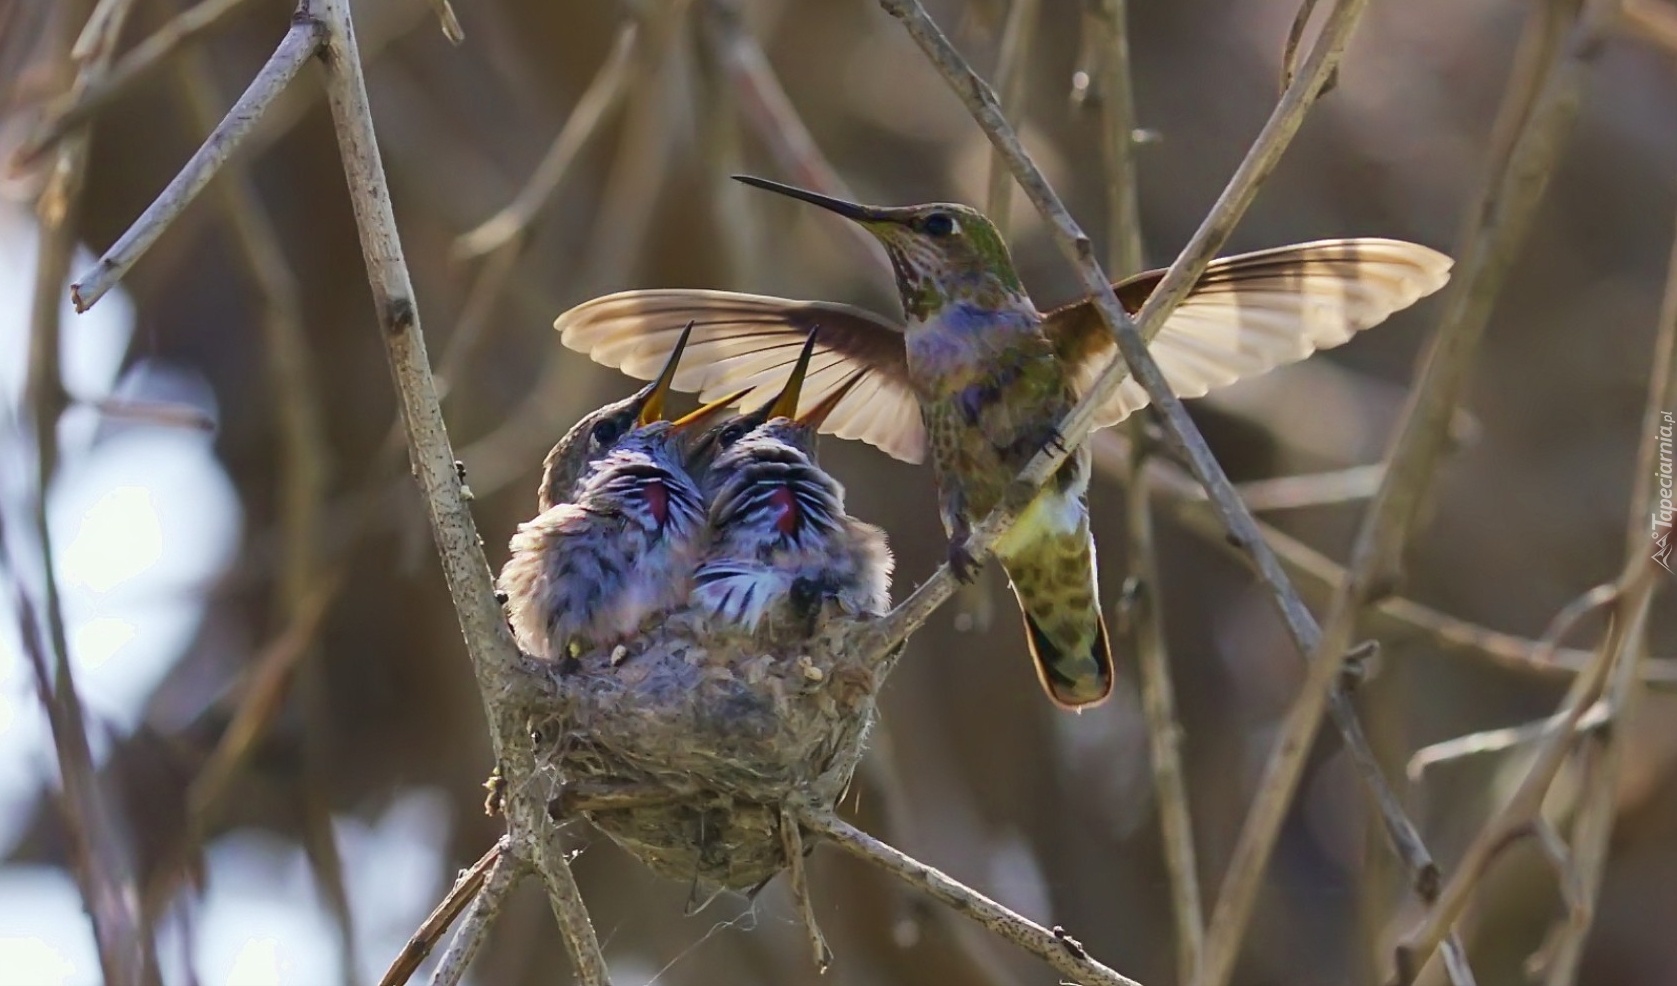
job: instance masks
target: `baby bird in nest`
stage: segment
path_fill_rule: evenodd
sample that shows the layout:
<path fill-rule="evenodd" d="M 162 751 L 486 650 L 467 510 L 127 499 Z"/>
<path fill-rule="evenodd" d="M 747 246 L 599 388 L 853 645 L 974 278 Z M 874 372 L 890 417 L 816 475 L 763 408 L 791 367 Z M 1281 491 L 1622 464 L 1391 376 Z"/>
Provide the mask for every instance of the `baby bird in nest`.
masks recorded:
<path fill-rule="evenodd" d="M 708 618 L 713 629 L 730 628 L 789 642 L 812 636 L 829 603 L 848 616 L 878 616 L 887 610 L 893 561 L 883 530 L 846 514 L 843 487 L 816 463 L 814 451 L 818 428 L 850 388 L 844 384 L 802 414 L 796 412 L 816 339 L 812 331 L 784 388 L 770 404 L 713 429 L 695 451 L 695 461 L 709 461 L 700 478 L 709 510 L 710 544 L 694 574 L 691 607 Z"/>
<path fill-rule="evenodd" d="M 695 442 L 728 402 L 711 403 L 674 422 L 664 418 L 665 401 L 685 344 L 685 335 L 652 385 L 627 400 L 610 405 L 583 418 L 548 455 L 538 499 L 543 512 L 520 526 L 510 543 L 511 555 L 497 582 L 505 596 L 508 619 L 520 649 L 536 658 L 555 661 L 575 656 L 592 647 L 622 642 L 634 637 L 646 621 L 685 602 L 705 535 L 705 511 L 700 490 L 685 465 Z"/>

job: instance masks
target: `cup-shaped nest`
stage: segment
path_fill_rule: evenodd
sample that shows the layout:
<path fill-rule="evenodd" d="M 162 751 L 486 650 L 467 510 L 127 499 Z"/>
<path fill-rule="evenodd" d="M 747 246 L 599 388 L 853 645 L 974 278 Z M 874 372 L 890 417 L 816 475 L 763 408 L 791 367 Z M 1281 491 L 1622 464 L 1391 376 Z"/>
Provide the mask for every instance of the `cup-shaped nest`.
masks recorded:
<path fill-rule="evenodd" d="M 862 653 L 858 640 L 868 621 L 833 614 L 812 632 L 774 641 L 735 633 L 711 634 L 697 621 L 677 613 L 626 645 L 599 648 L 552 667 L 558 701 L 553 719 L 541 726 L 542 753 L 556 769 L 566 791 L 555 807 L 560 816 L 580 814 L 656 872 L 709 889 L 752 890 L 787 865 L 779 829 L 779 809 L 785 804 L 832 808 L 850 782 L 876 709 L 878 655 Z"/>

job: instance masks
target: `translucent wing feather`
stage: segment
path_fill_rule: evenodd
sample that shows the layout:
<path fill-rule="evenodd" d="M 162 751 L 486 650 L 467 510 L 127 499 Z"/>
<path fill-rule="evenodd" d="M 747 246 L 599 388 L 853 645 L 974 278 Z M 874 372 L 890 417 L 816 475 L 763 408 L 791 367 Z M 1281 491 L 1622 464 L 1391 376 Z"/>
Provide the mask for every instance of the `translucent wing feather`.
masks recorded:
<path fill-rule="evenodd" d="M 641 380 L 655 377 L 689 319 L 695 326 L 672 386 L 679 391 L 698 393 L 702 400 L 715 400 L 746 387 L 752 388 L 739 404 L 753 408 L 773 399 L 786 380 L 811 329 L 821 330 L 800 399 L 800 414 L 855 378 L 856 382 L 824 421 L 820 431 L 871 443 L 904 462 L 917 463 L 924 457 L 925 438 L 918 406 L 907 380 L 904 340 L 901 330 L 878 316 L 851 306 L 715 291 L 691 290 L 645 290 L 618 293 L 589 301 L 561 315 L 555 324 L 565 345 Z"/>
<path fill-rule="evenodd" d="M 1215 260 L 1192 292 L 1170 316 L 1149 347 L 1176 395 L 1196 398 L 1214 389 L 1337 345 L 1442 287 L 1448 279 L 1452 259 L 1430 248 L 1397 240 L 1362 238 L 1316 241 Z M 1077 392 L 1084 394 L 1116 352 L 1109 333 L 1087 300 L 1047 313 L 1047 330 L 1063 357 L 1074 362 Z M 1096 414 L 1095 427 L 1112 425 L 1149 402 L 1147 394 L 1132 378 Z M 1163 276 L 1163 270 L 1143 273 L 1114 286 L 1127 310 L 1137 312 Z"/>

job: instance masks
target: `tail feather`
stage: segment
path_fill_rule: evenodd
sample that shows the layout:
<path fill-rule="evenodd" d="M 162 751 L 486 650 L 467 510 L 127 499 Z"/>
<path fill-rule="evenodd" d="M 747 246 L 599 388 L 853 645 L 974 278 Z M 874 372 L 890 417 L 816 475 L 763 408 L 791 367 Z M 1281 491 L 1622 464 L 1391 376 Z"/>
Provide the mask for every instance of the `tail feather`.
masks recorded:
<path fill-rule="evenodd" d="M 1035 538 L 1029 548 L 1003 560 L 1024 618 L 1028 645 L 1040 681 L 1049 698 L 1062 709 L 1075 710 L 1096 706 L 1110 696 L 1115 678 L 1115 667 L 1103 614 L 1099 604 L 1092 542 L 1085 527 L 1074 534 Z"/>
<path fill-rule="evenodd" d="M 1049 698 L 1059 707 L 1074 711 L 1099 705 L 1111 695 L 1115 676 L 1115 669 L 1103 613 L 1095 611 L 1095 636 L 1087 648 L 1063 649 L 1039 624 L 1029 611 L 1023 612 L 1029 647 L 1038 678 Z"/>

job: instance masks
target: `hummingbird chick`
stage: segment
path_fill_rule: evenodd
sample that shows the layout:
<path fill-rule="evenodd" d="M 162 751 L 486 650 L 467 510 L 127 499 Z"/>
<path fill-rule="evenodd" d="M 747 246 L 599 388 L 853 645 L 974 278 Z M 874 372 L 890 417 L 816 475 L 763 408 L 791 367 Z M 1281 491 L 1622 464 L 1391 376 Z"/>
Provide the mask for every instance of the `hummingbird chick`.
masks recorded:
<path fill-rule="evenodd" d="M 540 659 L 559 660 L 600 644 L 620 642 L 632 637 L 647 619 L 685 602 L 704 531 L 704 509 L 700 491 L 684 465 L 693 441 L 729 402 L 713 402 L 674 422 L 663 419 L 670 380 L 686 343 L 682 337 L 657 381 L 639 394 L 587 416 L 555 448 L 547 461 L 541 495 L 544 510 L 517 530 L 496 587 L 505 594 L 508 619 L 521 650 Z"/>
<path fill-rule="evenodd" d="M 843 487 L 817 464 L 813 453 L 818 428 L 848 388 L 844 387 L 802 415 L 795 414 L 814 348 L 815 334 L 811 333 L 783 390 L 773 401 L 716 429 L 707 439 L 709 464 L 701 482 L 709 502 L 711 542 L 694 575 L 691 604 L 713 621 L 756 634 L 760 629 L 777 638 L 812 636 L 829 602 L 848 616 L 879 615 L 887 610 L 893 560 L 882 529 L 846 515 Z"/>
<path fill-rule="evenodd" d="M 1114 340 L 1089 299 L 1041 312 L 1028 295 L 996 226 L 975 209 L 953 203 L 881 208 L 856 204 L 743 175 L 740 181 L 825 208 L 860 225 L 880 242 L 890 259 L 903 312 L 900 323 L 851 306 L 713 291 L 661 290 L 623 292 L 589 301 L 561 315 L 555 323 L 565 344 L 637 377 L 648 377 L 680 326 L 693 319 L 693 355 L 671 385 L 713 399 L 736 387 L 749 388 L 747 397 L 774 392 L 785 378 L 789 352 L 819 323 L 823 335 L 801 396 L 805 405 L 833 401 L 819 430 L 868 442 L 909 463 L 932 459 L 952 568 L 963 579 L 974 574 L 964 546 L 972 526 L 1003 502 L 1016 475 L 1041 449 L 1064 443 L 1057 426 L 1116 355 Z M 1215 260 L 1148 345 L 1174 393 L 1189 398 L 1337 345 L 1443 286 L 1451 258 L 1423 246 L 1391 239 L 1359 238 L 1317 241 Z M 1053 703 L 1071 710 L 1095 705 L 1110 695 L 1115 670 L 1102 615 L 1087 503 L 1091 453 L 1081 444 L 994 548 L 1018 600 L 1038 678 Z M 1128 378 L 1094 413 L 1095 429 L 1119 422 L 1150 400 L 1138 383 Z M 1113 285 L 1126 311 L 1137 313 L 1165 273 L 1151 270 Z"/>

